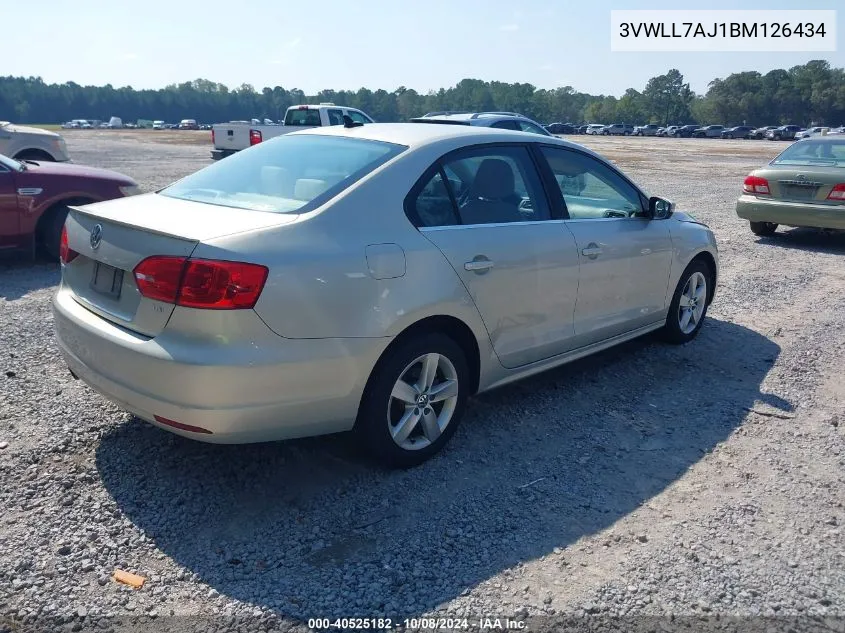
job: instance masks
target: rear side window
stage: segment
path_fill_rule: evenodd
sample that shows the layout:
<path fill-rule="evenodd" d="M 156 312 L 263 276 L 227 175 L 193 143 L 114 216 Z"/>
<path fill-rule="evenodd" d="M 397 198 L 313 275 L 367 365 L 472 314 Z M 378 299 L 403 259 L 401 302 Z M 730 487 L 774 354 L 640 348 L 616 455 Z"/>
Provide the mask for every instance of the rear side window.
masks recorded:
<path fill-rule="evenodd" d="M 343 114 L 342 110 L 338 109 L 329 109 L 327 113 L 329 120 L 329 125 L 333 126 L 336 125 L 343 125 Z"/>
<path fill-rule="evenodd" d="M 162 190 L 160 195 L 241 209 L 278 213 L 302 213 L 320 206 L 355 182 L 405 150 L 407 146 L 368 140 L 310 134 L 306 135 L 285 135 L 257 145 L 207 167 Z"/>
<path fill-rule="evenodd" d="M 349 116 L 354 122 L 365 123 L 371 123 L 372 121 L 366 117 L 360 112 L 355 110 L 347 110 Z"/>
<path fill-rule="evenodd" d="M 292 110 L 288 110 L 286 114 L 284 124 L 290 126 L 321 126 L 320 113 L 318 109 L 294 109 Z"/>

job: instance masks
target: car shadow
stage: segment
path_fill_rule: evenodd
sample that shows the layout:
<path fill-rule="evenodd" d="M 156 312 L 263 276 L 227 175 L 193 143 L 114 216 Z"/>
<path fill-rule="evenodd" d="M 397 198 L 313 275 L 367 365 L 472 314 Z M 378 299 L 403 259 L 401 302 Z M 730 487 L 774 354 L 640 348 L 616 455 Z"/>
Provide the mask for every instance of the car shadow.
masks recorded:
<path fill-rule="evenodd" d="M 781 228 L 774 236 L 756 238 L 756 242 L 761 245 L 792 248 L 812 252 L 831 254 L 845 254 L 845 231 L 837 232 L 827 232 L 810 228 L 799 228 L 785 229 Z"/>
<path fill-rule="evenodd" d="M 385 473 L 358 458 L 345 435 L 280 443 L 240 446 L 209 445 L 183 439 L 135 420 L 118 426 L 102 438 L 95 457 L 101 478 L 123 515 L 152 539 L 158 549 L 222 595 L 267 608 L 286 618 L 421 614 L 512 566 L 566 549 L 580 538 L 604 530 L 663 491 L 740 426 L 751 407 L 793 408 L 775 394 L 761 393 L 761 383 L 780 352 L 778 345 L 755 331 L 711 318 L 693 343 L 672 347 L 647 337 L 472 399 L 463 423 L 444 453 L 416 469 Z"/>
<path fill-rule="evenodd" d="M 0 259 L 0 297 L 9 301 L 17 300 L 32 292 L 57 285 L 61 277 L 61 270 L 58 263 L 40 257 L 34 261 L 30 259 L 4 258 Z"/>

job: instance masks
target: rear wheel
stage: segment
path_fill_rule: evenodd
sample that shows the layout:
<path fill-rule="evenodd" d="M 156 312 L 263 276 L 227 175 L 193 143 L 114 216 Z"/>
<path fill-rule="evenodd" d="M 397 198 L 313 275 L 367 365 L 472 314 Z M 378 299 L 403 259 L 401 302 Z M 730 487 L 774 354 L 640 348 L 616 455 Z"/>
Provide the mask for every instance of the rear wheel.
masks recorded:
<path fill-rule="evenodd" d="M 778 223 L 766 222 L 757 222 L 751 221 L 750 224 L 751 231 L 756 235 L 761 236 L 769 236 L 773 235 L 778 227 Z"/>
<path fill-rule="evenodd" d="M 54 207 L 48 211 L 46 216 L 42 220 L 38 237 L 40 244 L 49 256 L 54 259 L 58 260 L 59 255 L 61 235 L 69 210 L 67 206 L 62 205 Z"/>
<path fill-rule="evenodd" d="M 387 466 L 397 468 L 409 468 L 420 464 L 439 452 L 451 437 L 462 417 L 470 384 L 467 360 L 461 347 L 450 338 L 437 332 L 400 342 L 376 366 L 365 391 L 356 422 L 355 430 L 364 447 L 374 459 Z"/>
<path fill-rule="evenodd" d="M 712 282 L 712 275 L 709 267 L 703 260 L 696 260 L 689 265 L 681 276 L 673 296 L 666 322 L 662 331 L 664 339 L 668 342 L 676 344 L 684 344 L 696 337 L 703 323 L 707 311 L 710 294 L 709 286 Z"/>

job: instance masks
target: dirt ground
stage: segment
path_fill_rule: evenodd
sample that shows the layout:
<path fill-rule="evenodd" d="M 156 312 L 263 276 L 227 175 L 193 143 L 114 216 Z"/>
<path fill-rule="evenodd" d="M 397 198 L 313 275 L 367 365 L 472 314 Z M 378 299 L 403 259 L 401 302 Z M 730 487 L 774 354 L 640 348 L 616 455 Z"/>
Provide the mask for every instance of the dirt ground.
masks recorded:
<path fill-rule="evenodd" d="M 0 517 L 0 616 L 20 626 L 59 617 L 66 630 L 119 628 L 116 621 L 148 631 L 166 622 L 179 631 L 234 630 L 239 625 L 208 618 L 244 617 L 267 630 L 305 630 L 309 616 L 513 616 L 529 622 L 529 630 L 563 630 L 560 617 L 623 617 L 621 630 L 689 630 L 679 625 L 705 616 L 738 623 L 737 631 L 839 631 L 845 611 L 845 423 L 845 380 L 845 236 L 783 228 L 773 238 L 757 238 L 733 211 L 745 175 L 787 146 L 775 142 L 569 136 L 613 160 L 650 194 L 667 197 L 715 230 L 722 268 L 714 302 L 698 339 L 682 347 L 668 347 L 649 337 L 472 399 L 465 420 L 442 455 L 413 471 L 386 474 L 359 460 L 341 437 L 245 447 L 209 446 L 176 438 L 128 416 L 67 374 L 52 338 L 50 301 L 60 274 L 55 264 L 15 262 L 0 265 Z M 209 132 L 64 131 L 73 161 L 122 171 L 151 191 L 210 163 Z M 136 592 L 111 581 L 115 566 L 142 574 L 149 582 Z"/>

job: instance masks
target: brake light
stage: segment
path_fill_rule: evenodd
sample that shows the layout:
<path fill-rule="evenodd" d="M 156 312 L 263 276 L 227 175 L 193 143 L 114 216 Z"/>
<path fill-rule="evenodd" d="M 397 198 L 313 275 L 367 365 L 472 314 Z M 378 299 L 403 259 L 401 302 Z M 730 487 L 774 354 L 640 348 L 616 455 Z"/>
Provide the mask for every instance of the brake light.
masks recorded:
<path fill-rule="evenodd" d="M 769 184 L 766 178 L 750 175 L 744 180 L 743 189 L 744 193 L 749 193 L 757 195 L 766 195 L 770 194 Z"/>
<path fill-rule="evenodd" d="M 135 279 L 141 294 L 145 297 L 185 307 L 205 309 L 252 309 L 257 302 L 267 278 L 268 270 L 265 266 L 241 262 L 195 259 L 181 257 L 155 256 L 141 261 L 134 270 Z"/>
<path fill-rule="evenodd" d="M 827 198 L 829 200 L 841 201 L 845 201 L 845 183 L 839 183 L 833 187 Z"/>
<path fill-rule="evenodd" d="M 59 257 L 62 264 L 67 264 L 74 260 L 79 254 L 79 253 L 70 248 L 68 242 L 68 238 L 66 226 L 63 226 L 60 239 Z"/>
<path fill-rule="evenodd" d="M 212 127 L 211 134 L 212 145 L 214 145 L 216 144 L 215 139 L 215 132 L 213 128 Z"/>
<path fill-rule="evenodd" d="M 250 129 L 249 134 L 249 142 L 251 146 L 261 143 L 263 139 L 262 134 L 260 130 Z"/>

